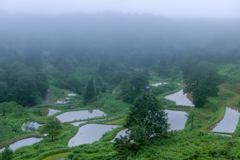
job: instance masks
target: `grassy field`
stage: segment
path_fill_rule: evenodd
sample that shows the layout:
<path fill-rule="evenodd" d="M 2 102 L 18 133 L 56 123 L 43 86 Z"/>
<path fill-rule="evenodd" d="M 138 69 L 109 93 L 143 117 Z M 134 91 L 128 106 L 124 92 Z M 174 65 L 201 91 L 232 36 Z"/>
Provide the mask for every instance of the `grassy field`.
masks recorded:
<path fill-rule="evenodd" d="M 51 156 L 48 157 L 43 159 L 44 160 L 58 160 L 62 158 L 67 158 L 67 155 L 73 153 L 71 152 L 65 152 L 67 153 L 62 153 Z"/>
<path fill-rule="evenodd" d="M 224 84 L 223 83 L 222 87 L 230 91 L 239 95 L 240 95 L 240 85 L 238 84 L 236 85 Z"/>
<path fill-rule="evenodd" d="M 172 160 L 195 159 L 237 159 L 240 157 L 240 153 L 236 152 L 240 146 L 240 144 L 235 140 L 233 140 L 229 137 L 225 137 L 218 135 L 210 135 L 206 132 L 175 132 L 170 138 L 162 139 L 154 139 L 152 144 L 149 146 L 144 146 L 133 159 L 136 160 L 146 160 L 165 159 Z"/>

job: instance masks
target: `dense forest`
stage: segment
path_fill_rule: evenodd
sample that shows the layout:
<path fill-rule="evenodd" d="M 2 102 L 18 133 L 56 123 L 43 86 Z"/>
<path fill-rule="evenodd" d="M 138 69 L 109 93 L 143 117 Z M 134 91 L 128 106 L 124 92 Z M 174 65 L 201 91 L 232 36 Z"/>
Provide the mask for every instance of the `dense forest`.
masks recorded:
<path fill-rule="evenodd" d="M 126 14 L 109 12 L 92 14 L 82 13 L 75 14 L 49 15 L 11 14 L 4 13 L 0 15 L 0 85 L 0 128 L 0 148 L 11 142 L 28 137 L 28 134 L 21 130 L 21 125 L 28 120 L 35 121 L 42 124 L 50 122 L 39 109 L 49 107 L 42 102 L 49 88 L 51 96 L 50 100 L 52 104 L 59 98 L 65 97 L 63 92 L 76 93 L 77 97 L 69 99 L 74 102 L 64 105 L 54 105 L 50 107 L 61 110 L 58 114 L 73 110 L 99 109 L 108 114 L 108 118 L 115 117 L 109 122 L 99 122 L 99 124 L 114 124 L 123 125 L 122 128 L 105 133 L 99 141 L 92 144 L 86 144 L 71 148 L 67 147 L 67 141 L 76 134 L 78 128 L 73 126 L 68 122 L 63 123 L 59 128 L 62 132 L 58 131 L 38 144 L 28 148 L 16 150 L 13 154 L 13 159 L 31 159 L 31 157 L 42 159 L 55 154 L 67 153 L 69 159 L 95 159 L 126 159 L 130 157 L 138 159 L 189 159 L 227 158 L 238 159 L 232 155 L 240 156 L 235 150 L 239 145 L 237 129 L 232 136 L 237 139 L 229 139 L 207 134 L 206 129 L 221 120 L 225 112 L 224 103 L 233 98 L 231 105 L 237 105 L 239 91 L 232 86 L 240 84 L 240 76 L 239 72 L 240 66 L 240 20 L 226 19 L 185 19 L 169 18 L 147 14 Z M 188 119 L 184 130 L 167 132 L 168 126 L 165 122 L 163 110 L 159 111 L 158 105 L 162 109 L 184 110 L 188 113 Z M 183 89 L 184 93 L 192 93 L 194 108 L 176 105 L 173 101 L 167 100 L 164 97 L 183 88 L 178 83 L 186 84 Z M 160 115 L 154 119 L 154 114 L 146 116 L 157 122 L 150 122 L 139 125 L 139 121 L 144 121 L 140 114 L 138 118 L 131 113 L 141 113 L 144 109 L 137 111 L 139 107 Z M 127 127 L 131 133 L 129 139 L 121 139 L 113 143 L 107 141 L 114 138 L 117 132 Z M 207 153 L 207 148 L 198 148 L 194 151 L 187 147 L 191 140 L 199 144 L 204 143 L 211 152 Z M 147 125 L 158 122 L 164 122 L 165 127 L 151 131 Z M 40 127 L 40 133 L 35 133 L 29 137 L 37 136 L 41 137 L 46 131 Z M 155 87 L 148 84 L 156 82 L 167 82 L 167 84 Z M 184 155 L 180 155 L 180 151 L 175 151 L 174 145 L 183 148 Z M 146 87 L 150 87 L 151 94 L 143 94 Z M 234 149 L 224 148 L 218 148 L 225 143 Z M 139 131 L 150 134 L 140 136 Z M 50 142 L 54 140 L 53 136 L 57 136 L 55 142 Z M 4 160 L 5 151 L 1 154 Z M 61 125 L 55 118 L 55 123 Z M 198 142 L 200 136 L 202 142 Z M 45 148 L 40 150 L 38 146 Z M 47 153 L 52 149 L 53 153 Z M 121 143 L 126 145 L 122 148 Z M 187 144 L 182 144 L 184 140 Z"/>

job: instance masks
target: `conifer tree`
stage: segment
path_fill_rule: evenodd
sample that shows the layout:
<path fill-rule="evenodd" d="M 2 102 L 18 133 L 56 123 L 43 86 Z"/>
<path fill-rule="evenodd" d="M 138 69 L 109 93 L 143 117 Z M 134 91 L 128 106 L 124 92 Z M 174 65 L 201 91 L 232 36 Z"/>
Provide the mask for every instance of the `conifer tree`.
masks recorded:
<path fill-rule="evenodd" d="M 127 130 L 130 131 L 130 139 L 135 141 L 136 142 L 144 141 L 145 139 L 149 139 L 150 137 L 155 136 L 161 135 L 167 132 L 169 125 L 167 122 L 168 119 L 166 114 L 162 107 L 162 105 L 155 95 L 147 93 L 144 93 L 136 99 L 133 106 L 130 108 L 130 112 L 127 118 L 126 122 L 124 126 L 129 129 Z"/>
<path fill-rule="evenodd" d="M 95 90 L 93 80 L 92 78 L 90 81 L 89 79 L 87 86 L 85 95 L 85 99 L 90 99 L 94 97 L 95 95 Z"/>

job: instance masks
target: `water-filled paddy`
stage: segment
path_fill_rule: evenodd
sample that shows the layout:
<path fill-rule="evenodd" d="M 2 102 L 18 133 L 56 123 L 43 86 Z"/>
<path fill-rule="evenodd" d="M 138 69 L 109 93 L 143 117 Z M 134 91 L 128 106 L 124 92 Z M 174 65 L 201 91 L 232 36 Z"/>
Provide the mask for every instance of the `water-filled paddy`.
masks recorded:
<path fill-rule="evenodd" d="M 87 124 L 79 128 L 78 132 L 73 138 L 72 137 L 68 143 L 69 148 L 70 147 L 79 145 L 83 144 L 92 143 L 95 141 L 97 141 L 101 138 L 104 133 L 113 129 L 119 127 L 119 125 L 110 125 L 92 124 Z"/>
<path fill-rule="evenodd" d="M 224 132 L 231 133 L 235 131 L 239 118 L 240 114 L 240 109 L 237 107 L 229 106 L 231 107 L 226 107 L 226 111 L 223 119 L 218 123 L 208 129 L 208 131 L 220 132 Z"/>
<path fill-rule="evenodd" d="M 105 116 L 107 115 L 103 112 L 99 110 L 84 110 L 82 111 L 76 111 L 66 112 L 57 116 L 56 117 L 62 122 L 67 122 L 75 120 L 81 120 L 91 118 L 103 116 Z"/>
<path fill-rule="evenodd" d="M 36 122 L 29 121 L 25 123 L 22 125 L 22 130 L 26 132 L 37 132 L 38 127 L 42 126 L 43 125 Z"/>
<path fill-rule="evenodd" d="M 10 148 L 13 150 L 17 150 L 15 149 L 19 148 L 23 146 L 26 146 L 31 145 L 40 141 L 44 139 L 43 138 L 39 138 L 31 137 L 33 138 L 28 138 L 20 140 L 12 144 L 10 144 Z M 0 150 L 1 153 L 5 148 L 1 149 Z"/>
<path fill-rule="evenodd" d="M 184 129 L 186 121 L 187 121 L 187 113 L 183 111 L 177 111 L 169 110 L 165 110 L 166 113 L 168 113 L 168 119 L 167 123 L 171 124 L 170 125 L 170 129 L 167 131 L 174 130 L 179 130 Z"/>
<path fill-rule="evenodd" d="M 195 105 L 187 98 L 187 94 L 183 94 L 183 89 L 181 89 L 181 90 L 173 94 L 166 96 L 165 98 L 176 102 L 177 105 L 189 106 L 193 107 Z"/>

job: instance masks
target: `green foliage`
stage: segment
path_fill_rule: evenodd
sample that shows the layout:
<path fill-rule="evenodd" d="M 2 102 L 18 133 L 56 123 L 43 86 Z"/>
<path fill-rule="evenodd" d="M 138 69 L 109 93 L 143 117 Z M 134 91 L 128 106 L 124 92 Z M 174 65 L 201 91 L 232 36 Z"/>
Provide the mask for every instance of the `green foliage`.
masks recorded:
<path fill-rule="evenodd" d="M 17 117 L 19 117 L 23 116 L 25 110 L 21 105 L 17 105 L 14 109 L 13 111 Z"/>
<path fill-rule="evenodd" d="M 69 76 L 68 74 L 67 81 L 67 85 L 66 83 L 67 87 L 66 85 L 67 89 L 68 89 L 79 94 L 81 94 L 81 89 L 82 85 L 78 76 L 74 74 L 70 74 Z"/>
<path fill-rule="evenodd" d="M 147 85 L 149 84 L 149 83 L 146 76 L 140 73 L 136 73 L 132 75 L 130 79 L 130 83 L 135 89 L 137 93 L 138 91 L 138 94 L 141 90 L 142 89 Z"/>
<path fill-rule="evenodd" d="M 198 108 L 191 108 L 189 112 L 187 114 L 187 119 L 188 117 L 187 122 L 188 127 L 185 127 L 185 130 L 196 130 L 201 128 L 202 127 L 200 122 L 198 121 L 200 121 L 199 110 Z"/>
<path fill-rule="evenodd" d="M 6 102 L 0 103 L 0 114 L 2 111 L 2 113 L 4 117 L 6 113 L 11 113 L 13 111 L 13 107 L 14 109 L 17 105 L 16 102 L 11 102 L 13 101 L 9 102 Z"/>
<path fill-rule="evenodd" d="M 124 129 L 124 127 L 120 127 L 113 129 L 109 131 L 105 132 L 99 140 L 99 142 L 105 142 L 110 141 L 114 139 L 118 132 Z"/>
<path fill-rule="evenodd" d="M 2 153 L 1 157 L 2 155 L 2 159 L 0 160 L 12 160 L 13 158 L 13 152 L 9 147 L 9 145 L 7 145 Z"/>
<path fill-rule="evenodd" d="M 88 81 L 88 83 L 85 94 L 85 99 L 89 100 L 93 98 L 95 95 L 95 90 L 94 86 L 93 79 L 92 79 Z"/>
<path fill-rule="evenodd" d="M 191 93 L 192 91 L 193 100 L 194 98 L 193 104 L 196 106 L 194 107 L 200 108 L 204 106 L 204 105 L 207 101 L 207 97 L 212 96 L 216 96 L 218 91 L 218 87 L 217 87 L 220 81 L 220 77 L 219 77 L 217 68 L 214 64 L 204 61 L 202 62 L 201 62 L 193 69 L 192 73 L 187 76 L 184 81 L 184 82 L 187 86 L 184 89 L 184 93 Z"/>
<path fill-rule="evenodd" d="M 37 116 L 43 116 L 43 115 L 42 111 L 37 108 L 30 108 L 29 111 L 29 113 L 33 114 Z"/>
<path fill-rule="evenodd" d="M 49 137 L 51 137 L 53 143 L 53 137 L 59 135 L 61 132 L 62 128 L 60 120 L 55 117 L 51 116 L 47 118 L 46 123 L 43 127 L 41 132 L 46 133 L 47 133 Z"/>
<path fill-rule="evenodd" d="M 113 76 L 112 77 L 110 80 L 110 83 L 113 84 L 117 85 L 118 84 L 123 80 L 127 80 L 129 77 L 129 73 L 124 71 L 119 71 L 121 72 L 118 72 Z"/>
<path fill-rule="evenodd" d="M 239 83 L 240 79 L 239 71 L 240 65 L 238 64 L 232 64 L 230 63 L 228 64 L 229 63 L 225 64 L 218 65 L 219 73 L 220 77 L 221 75 L 221 79 L 224 83 L 225 82 L 229 84 L 234 84 Z M 234 93 L 239 92 L 237 91 L 239 90 L 235 89 L 236 92 Z M 230 88 L 233 89 L 234 91 L 234 88 Z"/>
<path fill-rule="evenodd" d="M 109 160 L 116 159 L 116 153 L 114 150 L 113 143 L 107 142 L 95 142 L 91 144 L 78 145 L 80 146 L 78 146 L 73 148 L 73 153 L 68 155 L 68 158 L 72 160 L 91 160 L 100 159 Z"/>
<path fill-rule="evenodd" d="M 125 137 L 120 136 L 120 138 L 117 138 L 115 139 L 114 148 L 117 152 L 117 155 L 118 159 L 128 159 L 126 158 L 131 157 L 135 155 L 140 147 L 141 146 L 136 145 L 135 143 L 131 143 L 131 141 L 128 136 L 123 136 Z"/>
<path fill-rule="evenodd" d="M 170 82 L 170 83 L 162 85 L 160 85 L 156 87 L 151 87 L 151 92 L 155 94 L 156 95 L 160 95 L 164 93 L 173 91 L 179 88 L 180 88 L 178 84 L 173 82 Z"/>
<path fill-rule="evenodd" d="M 143 70 L 143 74 L 147 77 L 151 76 L 150 75 L 149 69 L 148 68 L 144 68 Z"/>
<path fill-rule="evenodd" d="M 238 140 L 232 139 L 231 138 L 219 135 L 212 135 L 205 132 L 201 132 L 197 131 L 193 132 L 182 132 L 177 131 L 175 135 L 169 135 L 169 138 L 161 139 L 155 139 L 151 145 L 145 145 L 138 151 L 137 156 L 133 158 L 137 160 L 144 159 L 148 160 L 153 159 L 168 159 L 172 160 L 181 159 L 239 159 L 240 157 L 239 151 L 238 147 L 240 146 Z"/>
<path fill-rule="evenodd" d="M 130 138 L 134 138 L 132 139 L 136 141 L 142 139 L 144 139 L 142 140 L 148 139 L 153 136 L 158 136 L 166 133 L 168 128 L 169 128 L 169 124 L 167 124 L 167 115 L 162 108 L 162 105 L 153 94 L 144 93 L 139 97 L 135 100 L 134 104 L 135 105 L 130 108 L 130 112 L 126 121 L 126 123 L 124 126 L 130 130 L 130 134 L 133 133 L 138 136 L 130 136 Z"/>
<path fill-rule="evenodd" d="M 98 75 L 102 77 L 105 76 L 106 72 L 106 65 L 103 63 L 102 62 L 99 66 L 98 71 Z"/>
<path fill-rule="evenodd" d="M 120 113 L 124 113 L 129 111 L 130 105 L 129 104 L 115 99 L 115 96 L 107 92 L 105 93 L 100 93 L 99 96 L 98 96 L 94 98 L 94 102 L 92 104 L 93 108 L 97 108 L 103 111 L 109 115 L 118 115 Z"/>

